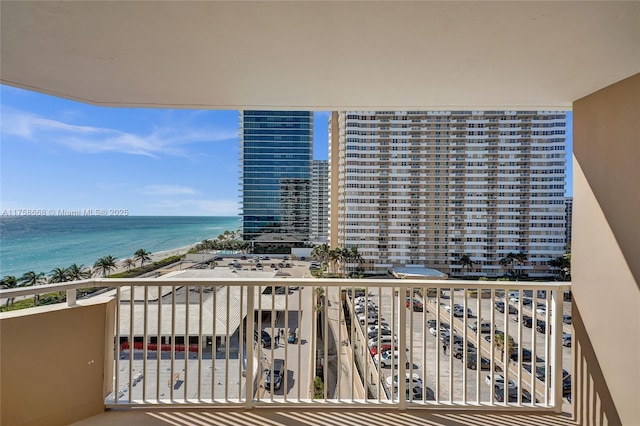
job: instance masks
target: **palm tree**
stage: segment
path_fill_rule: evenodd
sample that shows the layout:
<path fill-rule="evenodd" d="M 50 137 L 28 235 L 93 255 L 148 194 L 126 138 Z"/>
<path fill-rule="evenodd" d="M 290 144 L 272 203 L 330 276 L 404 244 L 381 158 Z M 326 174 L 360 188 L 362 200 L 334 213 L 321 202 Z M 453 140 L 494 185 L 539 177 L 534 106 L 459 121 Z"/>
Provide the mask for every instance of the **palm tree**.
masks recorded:
<path fill-rule="evenodd" d="M 516 254 L 509 252 L 506 256 L 502 258 L 499 262 L 502 267 L 506 268 L 510 265 L 514 265 L 513 264 L 516 258 Z M 514 275 L 513 266 L 511 272 L 510 270 L 510 275 Z"/>
<path fill-rule="evenodd" d="M 19 279 L 20 284 L 27 287 L 31 286 L 35 286 L 43 284 L 47 281 L 45 279 L 45 275 L 43 272 L 35 273 L 34 271 L 30 271 L 23 274 Z M 36 293 L 34 296 L 34 305 L 38 306 L 37 305 L 39 300 L 39 294 Z"/>
<path fill-rule="evenodd" d="M 331 271 L 335 273 L 336 269 L 341 258 L 341 252 L 340 248 L 334 248 L 336 249 L 331 249 L 329 252 L 328 259 L 330 263 L 331 267 Z"/>
<path fill-rule="evenodd" d="M 314 246 L 311 253 L 311 257 L 322 262 L 325 266 L 328 261 L 329 261 L 331 249 L 325 242 L 324 244 Z"/>
<path fill-rule="evenodd" d="M 0 288 L 5 289 L 10 289 L 19 287 L 20 283 L 19 282 L 16 278 L 15 276 L 10 276 L 6 275 L 0 282 Z M 13 304 L 15 298 L 7 298 L 6 303 L 6 307 L 8 308 L 10 304 Z"/>
<path fill-rule="evenodd" d="M 70 281 L 75 281 L 80 280 L 87 279 L 91 277 L 91 272 L 88 268 L 83 265 L 78 265 L 74 263 L 70 266 L 67 269 L 68 276 Z"/>
<path fill-rule="evenodd" d="M 128 272 L 129 271 L 130 271 L 132 267 L 135 267 L 136 263 L 136 261 L 135 260 L 131 258 L 128 258 L 123 261 L 123 266 L 125 266 Z"/>
<path fill-rule="evenodd" d="M 94 270 L 98 273 L 102 273 L 102 277 L 107 277 L 112 270 L 116 268 L 116 260 L 113 256 L 109 255 L 98 259 L 94 264 Z"/>
<path fill-rule="evenodd" d="M 518 252 L 520 253 L 514 255 L 514 260 L 516 265 L 520 266 L 524 265 L 527 261 L 528 259 L 528 255 L 522 251 Z M 522 275 L 522 270 L 518 268 L 518 272 L 517 274 L 518 276 Z"/>
<path fill-rule="evenodd" d="M 151 261 L 150 252 L 148 252 L 144 249 L 140 249 L 135 252 L 133 257 L 135 261 L 140 260 L 141 264 L 141 268 L 143 266 L 145 262 Z"/>
<path fill-rule="evenodd" d="M 67 268 L 55 268 L 50 272 L 49 276 L 48 281 L 50 283 L 60 283 L 69 281 L 70 279 Z"/>
<path fill-rule="evenodd" d="M 469 255 L 467 254 L 463 254 L 458 260 L 461 265 L 463 270 L 464 270 L 465 267 L 469 267 L 472 271 L 474 263 L 475 264 L 477 264 L 477 262 L 472 261 Z"/>
<path fill-rule="evenodd" d="M 348 261 L 351 263 L 356 263 L 360 266 L 364 261 L 364 260 L 359 252 L 358 251 L 358 247 L 354 246 L 350 248 L 348 256 Z"/>
<path fill-rule="evenodd" d="M 549 266 L 558 274 L 560 279 L 564 281 L 570 279 L 571 273 L 571 253 L 567 253 L 562 256 L 552 259 L 548 261 Z"/>

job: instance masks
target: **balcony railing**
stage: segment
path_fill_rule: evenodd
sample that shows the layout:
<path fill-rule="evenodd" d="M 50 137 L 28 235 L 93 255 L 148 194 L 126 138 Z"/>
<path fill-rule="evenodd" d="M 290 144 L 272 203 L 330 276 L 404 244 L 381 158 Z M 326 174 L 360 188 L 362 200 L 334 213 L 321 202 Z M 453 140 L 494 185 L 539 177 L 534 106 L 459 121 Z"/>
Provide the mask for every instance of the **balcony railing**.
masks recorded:
<path fill-rule="evenodd" d="M 251 407 L 273 404 L 312 404 L 329 401 L 336 406 L 358 404 L 388 405 L 403 408 L 444 406 L 453 407 L 530 409 L 561 412 L 563 396 L 571 386 L 571 376 L 563 368 L 563 340 L 571 327 L 563 323 L 563 315 L 569 312 L 563 297 L 571 284 L 440 280 L 436 281 L 372 279 L 208 279 L 179 277 L 151 279 L 96 279 L 0 292 L 2 298 L 65 290 L 70 307 L 76 304 L 76 289 L 93 286 L 109 288 L 104 295 L 116 298 L 114 335 L 104 336 L 113 346 L 114 378 L 104 388 L 113 390 L 104 401 L 107 407 L 142 406 L 149 404 L 174 404 L 179 405 L 224 404 Z M 375 333 L 376 327 L 387 331 Z"/>

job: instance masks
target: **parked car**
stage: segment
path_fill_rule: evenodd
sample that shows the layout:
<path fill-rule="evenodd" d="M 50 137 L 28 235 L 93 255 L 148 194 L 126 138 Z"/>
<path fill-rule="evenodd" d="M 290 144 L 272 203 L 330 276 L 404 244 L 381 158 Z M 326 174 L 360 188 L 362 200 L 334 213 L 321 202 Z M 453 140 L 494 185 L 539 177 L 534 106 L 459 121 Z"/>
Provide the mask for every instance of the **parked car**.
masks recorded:
<path fill-rule="evenodd" d="M 417 373 L 409 374 L 411 373 L 406 373 L 406 381 L 407 387 L 411 386 L 412 387 L 416 385 L 422 386 L 422 380 Z M 385 379 L 386 383 L 390 388 L 392 387 L 397 388 L 399 381 L 399 375 L 397 374 L 392 377 L 390 376 Z"/>
<path fill-rule="evenodd" d="M 406 399 L 416 401 L 423 401 L 423 389 L 422 385 L 417 384 L 411 387 L 412 388 L 407 387 L 406 392 Z M 425 389 L 426 396 L 425 400 L 435 400 L 435 393 L 428 385 Z M 396 394 L 393 398 L 397 398 Z"/>
<path fill-rule="evenodd" d="M 379 352 L 378 349 L 377 344 L 369 347 L 370 353 L 372 357 L 376 356 Z M 389 343 L 390 344 L 381 344 L 381 348 L 380 352 L 391 350 L 393 346 Z M 396 351 L 401 349 L 396 345 L 394 345 L 393 348 Z M 404 350 L 409 351 L 408 347 Z"/>
<path fill-rule="evenodd" d="M 521 354 L 521 358 L 523 362 L 531 362 L 532 357 L 532 353 L 529 349 L 523 348 L 519 348 L 519 350 L 517 349 L 512 352 L 509 358 L 515 362 L 517 362 L 519 357 L 519 353 Z"/>
<path fill-rule="evenodd" d="M 536 313 L 543 315 L 545 315 L 547 311 L 547 309 L 546 304 L 540 303 L 538 303 L 536 309 Z"/>
<path fill-rule="evenodd" d="M 467 368 L 474 370 L 478 369 L 477 368 L 477 357 L 475 356 L 467 357 L 467 358 Z M 490 370 L 491 366 L 491 365 L 490 361 L 486 358 L 484 357 L 480 357 L 481 361 L 481 370 Z"/>
<path fill-rule="evenodd" d="M 572 338 L 571 334 L 565 333 L 563 333 L 562 341 L 562 345 L 567 347 L 571 347 L 571 344 Z"/>
<path fill-rule="evenodd" d="M 440 324 L 440 331 L 449 331 L 450 327 L 449 324 L 442 322 Z M 434 324 L 434 326 L 429 328 L 429 332 L 433 335 L 435 336 L 439 334 L 435 327 L 436 324 Z"/>
<path fill-rule="evenodd" d="M 261 334 L 260 340 L 262 348 L 270 347 L 271 345 L 271 337 L 267 331 L 263 330 L 262 329 Z M 258 330 L 254 330 L 254 341 L 258 342 Z"/>
<path fill-rule="evenodd" d="M 453 316 L 456 317 L 463 317 L 465 312 L 463 306 L 458 304 L 454 304 L 453 309 Z M 449 305 L 445 305 L 444 310 L 450 313 L 451 311 L 451 306 Z M 467 311 L 467 316 L 472 316 L 472 312 L 470 308 L 468 308 Z"/>
<path fill-rule="evenodd" d="M 484 338 L 487 342 L 491 343 L 492 339 L 492 335 L 504 335 L 504 332 L 500 330 L 494 330 L 493 332 L 485 336 Z"/>
<path fill-rule="evenodd" d="M 379 325 L 372 325 L 367 328 L 367 333 L 370 333 L 374 331 L 381 330 L 387 330 L 391 333 L 391 329 L 387 326 L 385 325 L 381 325 L 377 324 Z"/>
<path fill-rule="evenodd" d="M 356 305 L 354 309 L 354 313 L 357 315 L 363 314 L 365 311 L 372 312 L 377 314 L 377 308 L 375 305 L 371 305 L 366 307 L 362 305 Z"/>
<path fill-rule="evenodd" d="M 380 338 L 370 339 L 368 342 L 368 347 L 377 346 L 378 344 L 382 345 L 387 344 L 392 344 L 392 343 L 396 345 L 398 344 L 398 340 L 396 337 L 392 336 L 380 336 Z"/>
<path fill-rule="evenodd" d="M 505 380 L 503 375 L 495 373 L 493 377 L 494 377 L 494 387 L 499 388 L 504 388 L 505 386 Z M 508 384 L 508 388 L 511 389 L 515 388 L 517 389 L 515 382 L 509 379 Z M 491 384 L 491 376 L 490 374 L 485 377 L 485 383 L 490 386 Z"/>
<path fill-rule="evenodd" d="M 564 314 L 566 315 L 563 315 L 563 321 L 566 325 L 567 324 L 571 325 L 572 321 L 572 315 L 568 314 Z"/>
<path fill-rule="evenodd" d="M 267 370 L 265 379 L 264 384 L 265 389 L 270 390 L 273 381 L 273 389 L 278 390 L 281 388 L 283 380 L 284 369 L 283 367 L 284 365 L 282 360 L 275 360 L 274 365 L 272 369 Z"/>
<path fill-rule="evenodd" d="M 547 330 L 546 322 L 542 320 L 537 320 L 536 323 L 536 331 L 537 331 L 544 334 L 545 332 L 546 334 Z M 549 334 L 551 331 L 551 327 L 549 327 Z"/>
<path fill-rule="evenodd" d="M 486 321 L 482 321 L 479 323 L 477 321 L 470 325 L 469 326 L 473 331 L 477 333 L 479 328 L 481 333 L 490 333 L 492 329 L 492 327 L 491 322 Z"/>
<path fill-rule="evenodd" d="M 547 381 L 546 380 L 546 376 L 545 371 L 546 371 L 546 367 L 544 363 L 540 365 L 536 366 L 535 374 L 537 379 L 543 382 Z M 567 379 L 570 375 L 567 371 L 563 369 L 563 371 L 562 375 L 563 381 Z M 548 376 L 550 376 L 552 372 L 551 366 L 549 371 Z"/>
<path fill-rule="evenodd" d="M 376 355 L 374 358 L 374 362 L 381 367 L 384 368 L 392 365 L 397 367 L 399 364 L 400 355 L 400 351 L 394 351 L 388 350 Z"/>
<path fill-rule="evenodd" d="M 522 318 L 522 325 L 528 328 L 532 328 L 533 324 L 533 319 L 532 317 L 527 315 L 523 315 Z"/>
<path fill-rule="evenodd" d="M 507 394 L 507 402 L 518 402 L 518 388 L 517 387 L 513 388 L 509 388 Z M 505 402 L 505 389 L 496 387 L 494 393 L 494 397 L 497 402 Z M 532 403 L 531 395 L 527 390 L 521 389 L 521 403 Z"/>
<path fill-rule="evenodd" d="M 506 308 L 504 307 L 506 306 L 505 302 L 501 301 L 496 301 L 495 303 L 495 307 L 499 312 L 504 313 Z M 510 314 L 517 314 L 518 312 L 517 308 L 510 304 L 508 304 L 509 315 Z"/>
<path fill-rule="evenodd" d="M 453 344 L 451 352 L 454 357 L 459 359 L 463 359 L 464 353 L 464 345 L 460 344 Z M 473 357 L 474 359 L 477 355 L 477 353 L 476 349 L 471 347 L 467 347 L 467 358 Z"/>
<path fill-rule="evenodd" d="M 366 315 L 364 313 L 358 316 L 358 320 L 361 325 L 363 325 L 368 324 L 366 325 L 378 324 L 378 313 L 369 311 Z"/>
<path fill-rule="evenodd" d="M 418 312 L 422 312 L 424 308 L 423 304 L 419 299 L 415 298 L 413 298 L 413 302 L 411 298 L 406 298 L 406 307 L 409 308 L 412 306 L 413 311 Z"/>
<path fill-rule="evenodd" d="M 378 336 L 388 336 L 392 335 L 392 331 L 388 329 L 382 329 L 380 330 L 376 330 L 372 331 L 367 334 L 368 339 L 377 339 Z"/>

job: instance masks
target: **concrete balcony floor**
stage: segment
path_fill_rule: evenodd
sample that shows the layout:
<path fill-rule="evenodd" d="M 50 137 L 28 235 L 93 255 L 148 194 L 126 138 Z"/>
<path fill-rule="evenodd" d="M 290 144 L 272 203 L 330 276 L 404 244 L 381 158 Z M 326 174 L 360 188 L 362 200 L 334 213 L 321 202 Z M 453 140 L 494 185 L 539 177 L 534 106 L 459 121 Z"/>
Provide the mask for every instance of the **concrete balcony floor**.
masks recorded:
<path fill-rule="evenodd" d="M 140 426 L 189 425 L 261 425 L 277 426 L 282 425 L 352 426 L 365 425 L 397 426 L 402 425 L 461 426 L 510 426 L 514 425 L 525 426 L 571 426 L 579 424 L 566 412 L 561 414 L 521 412 L 492 410 L 467 410 L 425 409 L 401 411 L 393 408 L 360 407 L 333 409 L 329 406 L 309 408 L 305 407 L 262 407 L 249 410 L 238 408 L 144 408 L 121 411 L 109 411 L 73 424 L 77 426 L 110 426 L 115 424 Z"/>

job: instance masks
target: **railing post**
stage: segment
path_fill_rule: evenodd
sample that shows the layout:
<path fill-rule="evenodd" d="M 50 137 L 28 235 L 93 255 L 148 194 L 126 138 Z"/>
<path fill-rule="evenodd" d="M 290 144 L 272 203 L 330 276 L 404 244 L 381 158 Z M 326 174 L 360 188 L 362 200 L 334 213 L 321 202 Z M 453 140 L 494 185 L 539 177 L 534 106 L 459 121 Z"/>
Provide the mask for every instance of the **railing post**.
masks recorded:
<path fill-rule="evenodd" d="M 397 395 L 399 403 L 399 410 L 406 410 L 407 406 L 406 401 L 407 390 L 406 367 L 407 358 L 406 357 L 406 333 L 406 323 L 407 317 L 405 303 L 407 289 L 402 287 L 398 291 L 398 296 L 397 300 L 398 306 L 398 327 L 397 332 L 399 340 L 398 344 L 400 357 L 398 368 L 398 391 Z M 411 389 L 413 389 L 413 379 L 411 376 Z M 392 342 L 392 352 L 394 346 Z"/>
<path fill-rule="evenodd" d="M 247 328 L 245 337 L 246 343 L 245 345 L 247 361 L 246 365 L 245 380 L 246 383 L 245 388 L 245 408 L 249 409 L 253 408 L 254 382 L 254 350 L 255 346 L 254 339 L 254 322 L 255 308 L 254 304 L 255 288 L 247 285 L 247 309 L 246 322 Z M 261 336 L 258 336 L 258 342 L 260 342 Z M 214 347 L 215 345 L 215 335 L 214 337 Z"/>
<path fill-rule="evenodd" d="M 76 289 L 74 288 L 75 289 L 70 289 L 66 291 L 66 294 L 67 306 L 71 307 L 76 305 Z"/>
<path fill-rule="evenodd" d="M 551 302 L 551 319 L 552 325 L 550 330 L 552 334 L 551 349 L 553 360 L 553 367 L 551 380 L 553 380 L 552 391 L 551 397 L 554 405 L 554 412 L 558 413 L 562 413 L 562 403 L 563 393 L 562 386 L 563 380 L 562 355 L 562 338 L 563 328 L 562 323 L 563 313 L 563 288 L 553 288 Z"/>

